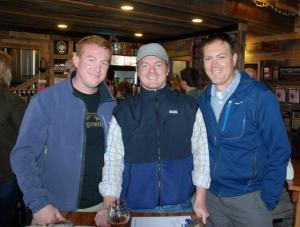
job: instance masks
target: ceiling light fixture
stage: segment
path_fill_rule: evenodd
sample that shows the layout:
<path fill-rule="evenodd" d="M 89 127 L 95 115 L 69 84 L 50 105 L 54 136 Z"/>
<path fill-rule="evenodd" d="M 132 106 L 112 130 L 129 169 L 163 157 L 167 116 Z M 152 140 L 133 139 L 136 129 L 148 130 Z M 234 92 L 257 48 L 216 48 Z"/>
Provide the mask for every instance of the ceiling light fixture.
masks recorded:
<path fill-rule="evenodd" d="M 137 37 L 142 37 L 144 35 L 141 33 L 135 33 L 134 36 Z"/>
<path fill-rule="evenodd" d="M 124 5 L 120 7 L 122 8 L 121 9 L 126 11 L 130 11 L 134 9 L 135 8 L 129 5 Z"/>
<path fill-rule="evenodd" d="M 69 27 L 65 24 L 58 24 L 57 27 L 60 28 L 65 29 Z"/>
<path fill-rule="evenodd" d="M 199 18 L 196 18 L 192 19 L 192 22 L 195 23 L 199 23 L 203 22 L 203 20 Z"/>

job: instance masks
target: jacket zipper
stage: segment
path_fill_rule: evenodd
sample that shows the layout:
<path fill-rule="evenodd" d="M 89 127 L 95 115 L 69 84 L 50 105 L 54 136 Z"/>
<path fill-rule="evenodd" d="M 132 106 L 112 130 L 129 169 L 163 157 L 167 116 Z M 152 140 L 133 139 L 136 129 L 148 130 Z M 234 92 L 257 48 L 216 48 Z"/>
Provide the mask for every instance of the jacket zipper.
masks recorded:
<path fill-rule="evenodd" d="M 232 100 L 230 100 L 226 106 L 225 113 L 225 117 L 222 128 L 222 131 L 224 131 L 227 125 L 228 120 L 229 116 L 229 115 L 231 111 Z"/>
<path fill-rule="evenodd" d="M 85 104 L 84 116 L 83 127 L 83 144 L 82 149 L 81 162 L 80 179 L 79 184 L 79 188 L 77 202 L 77 207 L 80 207 L 80 203 L 82 191 L 82 188 L 81 188 L 83 180 L 83 173 L 85 165 L 85 158 L 86 136 L 86 126 L 85 128 L 86 120 L 86 110 L 87 108 Z"/>
<path fill-rule="evenodd" d="M 256 173 L 256 154 L 255 152 L 252 156 L 252 163 L 251 161 L 252 167 L 252 173 L 250 178 L 247 184 L 244 189 L 244 191 L 247 191 L 249 187 L 252 183 L 255 177 Z"/>
<path fill-rule="evenodd" d="M 226 106 L 225 113 L 225 117 L 221 131 L 222 130 L 223 132 L 226 128 L 230 112 L 231 112 L 232 100 L 228 101 L 228 102 Z M 216 133 L 214 139 L 214 143 L 217 148 L 217 140 L 219 124 L 220 121 L 217 121 Z M 217 166 L 217 162 L 216 162 L 214 167 L 213 174 L 214 178 L 216 178 L 216 172 Z M 217 155 L 219 156 L 220 150 Z"/>
<path fill-rule="evenodd" d="M 158 203 L 160 206 L 160 201 L 161 197 L 160 192 L 161 183 L 160 174 L 161 168 L 160 164 L 161 158 L 160 141 L 160 137 L 159 120 L 159 108 L 158 110 L 159 105 L 157 97 L 157 92 L 156 90 L 155 97 L 156 114 L 157 116 L 157 147 L 158 163 Z"/>
<path fill-rule="evenodd" d="M 101 106 L 102 108 L 104 104 L 109 103 L 115 101 L 115 99 L 111 98 L 109 99 L 107 99 L 103 101 L 100 103 L 99 104 L 97 111 L 98 116 L 100 116 L 101 121 L 102 119 L 102 124 L 104 128 L 105 134 L 105 146 L 106 144 L 107 138 L 106 138 L 108 134 L 108 130 L 110 122 L 109 120 L 108 124 L 107 126 L 107 122 L 105 120 L 105 115 L 103 114 L 101 114 Z"/>

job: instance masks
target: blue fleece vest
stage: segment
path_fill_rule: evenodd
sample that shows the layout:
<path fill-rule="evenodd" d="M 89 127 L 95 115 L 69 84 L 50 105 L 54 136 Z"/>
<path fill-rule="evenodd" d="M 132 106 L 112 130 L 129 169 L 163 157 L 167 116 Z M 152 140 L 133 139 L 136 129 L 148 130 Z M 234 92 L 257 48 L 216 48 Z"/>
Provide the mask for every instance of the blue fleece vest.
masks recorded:
<path fill-rule="evenodd" d="M 198 109 L 197 103 L 193 98 L 171 90 L 169 86 L 157 91 L 148 91 L 142 88 L 140 96 L 130 98 L 116 108 L 114 114 L 117 121 L 121 128 L 125 152 L 125 167 L 123 175 L 123 180 L 121 198 L 126 200 L 129 208 L 134 209 L 149 209 L 159 206 L 178 204 L 186 201 L 193 193 L 195 189 L 192 180 L 193 160 L 191 152 L 191 139 L 196 113 Z"/>

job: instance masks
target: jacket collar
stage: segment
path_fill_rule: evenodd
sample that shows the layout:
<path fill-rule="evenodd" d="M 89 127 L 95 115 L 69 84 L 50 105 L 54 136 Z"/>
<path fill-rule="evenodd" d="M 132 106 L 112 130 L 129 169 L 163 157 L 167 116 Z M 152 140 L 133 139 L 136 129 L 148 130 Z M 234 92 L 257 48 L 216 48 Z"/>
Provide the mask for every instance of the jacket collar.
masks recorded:
<path fill-rule="evenodd" d="M 155 98 L 159 100 L 161 100 L 165 95 L 169 93 L 170 89 L 168 85 L 166 85 L 166 86 L 160 89 L 156 90 L 148 90 L 142 87 L 141 88 L 141 93 L 140 91 L 141 96 L 146 98 L 155 99 Z"/>
<path fill-rule="evenodd" d="M 240 81 L 236 89 L 234 90 L 232 95 L 240 95 L 247 87 L 251 86 L 255 83 L 257 83 L 257 81 L 249 77 L 246 73 L 242 72 L 239 72 L 241 77 L 240 76 Z M 211 95 L 212 84 L 211 81 L 208 84 L 207 89 L 205 91 L 205 97 L 206 101 L 210 101 Z"/>

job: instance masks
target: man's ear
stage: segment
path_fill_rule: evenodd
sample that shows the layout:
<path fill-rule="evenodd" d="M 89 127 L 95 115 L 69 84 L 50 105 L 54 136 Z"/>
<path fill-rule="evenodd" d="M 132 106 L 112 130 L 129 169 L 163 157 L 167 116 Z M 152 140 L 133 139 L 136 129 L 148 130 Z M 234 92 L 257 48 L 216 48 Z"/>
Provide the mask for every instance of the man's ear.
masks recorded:
<path fill-rule="evenodd" d="M 237 53 L 234 53 L 233 56 L 233 62 L 234 68 L 236 66 L 237 60 L 238 58 Z"/>
<path fill-rule="evenodd" d="M 76 55 L 74 55 L 72 59 L 73 61 L 74 66 L 77 68 L 78 68 L 78 65 L 80 60 L 78 56 Z"/>

